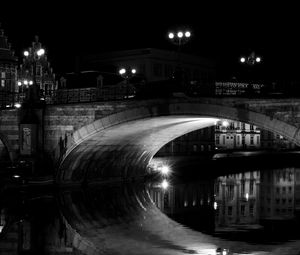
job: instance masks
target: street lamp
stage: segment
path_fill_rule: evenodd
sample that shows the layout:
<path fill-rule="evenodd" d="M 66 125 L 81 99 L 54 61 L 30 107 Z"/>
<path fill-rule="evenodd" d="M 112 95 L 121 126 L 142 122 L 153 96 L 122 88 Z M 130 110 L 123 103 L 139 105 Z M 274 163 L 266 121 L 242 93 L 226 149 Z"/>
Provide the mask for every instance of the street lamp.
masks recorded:
<path fill-rule="evenodd" d="M 19 81 L 18 84 L 20 86 L 25 85 L 28 89 L 28 100 L 30 103 L 34 103 L 40 100 L 39 97 L 39 88 L 36 81 L 36 76 L 40 71 L 37 70 L 38 65 L 37 64 L 40 60 L 45 54 L 45 49 L 41 48 L 39 44 L 34 44 L 35 47 L 29 49 L 24 51 L 23 54 L 25 58 L 25 62 L 28 66 L 30 75 L 32 79 L 33 80 L 25 79 L 23 81 Z"/>
<path fill-rule="evenodd" d="M 181 62 L 181 51 L 182 45 L 186 44 L 190 39 L 192 34 L 191 33 L 189 30 L 178 30 L 176 31 L 172 31 L 168 33 L 168 37 L 171 42 L 177 46 L 177 65 L 175 73 L 173 78 L 178 79 L 179 81 L 179 88 L 180 86 L 182 90 L 183 89 L 184 77 L 184 75 Z"/>
<path fill-rule="evenodd" d="M 129 79 L 133 77 L 137 72 L 138 71 L 134 68 L 123 68 L 123 67 L 119 69 L 119 74 L 125 79 L 126 89 L 126 98 L 133 97 L 134 95 L 128 95 L 130 94 L 129 87 L 130 83 L 129 85 Z M 134 92 L 132 93 L 134 94 Z"/>
<path fill-rule="evenodd" d="M 256 64 L 256 63 L 260 63 L 262 61 L 261 57 L 256 55 L 255 52 L 253 52 L 247 57 L 243 56 L 240 58 L 240 62 L 243 64 L 246 64 L 252 66 Z"/>

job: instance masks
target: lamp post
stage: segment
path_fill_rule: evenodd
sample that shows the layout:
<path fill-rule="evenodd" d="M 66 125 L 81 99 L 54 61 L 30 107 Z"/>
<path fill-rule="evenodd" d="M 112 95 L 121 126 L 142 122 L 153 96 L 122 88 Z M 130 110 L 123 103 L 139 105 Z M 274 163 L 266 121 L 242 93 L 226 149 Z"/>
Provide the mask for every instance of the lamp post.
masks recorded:
<path fill-rule="evenodd" d="M 184 74 L 181 61 L 181 50 L 182 46 L 188 42 L 190 40 L 191 36 L 191 32 L 188 30 L 176 30 L 178 31 L 168 33 L 168 37 L 171 42 L 177 46 L 177 58 L 176 69 L 174 74 L 174 78 L 178 80 L 180 89 L 181 90 L 183 89 L 184 81 Z"/>
<path fill-rule="evenodd" d="M 37 82 L 36 83 L 37 67 L 38 67 L 37 62 L 44 56 L 45 52 L 44 48 L 39 47 L 39 44 L 34 44 L 37 45 L 37 46 L 28 50 L 24 51 L 24 55 L 26 63 L 29 65 L 30 75 L 32 79 L 33 80 L 28 81 L 28 95 L 27 99 L 29 104 L 34 104 L 39 102 L 40 101 L 39 94 L 39 88 Z M 26 85 L 27 85 L 27 84 L 23 83 Z M 26 81 L 25 79 L 24 82 Z"/>
<path fill-rule="evenodd" d="M 130 97 L 129 92 L 129 79 L 135 75 L 137 71 L 135 68 L 120 68 L 119 70 L 119 74 L 125 79 L 126 89 L 126 98 L 129 98 Z"/>
<path fill-rule="evenodd" d="M 240 57 L 240 62 L 242 65 L 246 65 L 248 68 L 247 67 L 248 75 L 248 84 L 247 91 L 248 95 L 252 95 L 254 92 L 253 88 L 251 83 L 253 83 L 254 74 L 253 69 L 256 64 L 260 64 L 262 62 L 262 58 L 253 51 L 248 55 L 250 56 L 244 56 Z"/>

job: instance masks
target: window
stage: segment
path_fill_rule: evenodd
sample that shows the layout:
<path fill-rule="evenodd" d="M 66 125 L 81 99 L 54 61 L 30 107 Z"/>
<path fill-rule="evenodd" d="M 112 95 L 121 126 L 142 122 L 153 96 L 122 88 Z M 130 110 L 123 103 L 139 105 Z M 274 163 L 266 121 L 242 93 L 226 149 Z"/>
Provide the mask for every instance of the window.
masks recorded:
<path fill-rule="evenodd" d="M 241 215 L 244 216 L 245 216 L 245 205 L 241 205 Z"/>
<path fill-rule="evenodd" d="M 237 145 L 241 144 L 240 143 L 240 136 L 238 134 L 237 139 Z"/>
<path fill-rule="evenodd" d="M 153 66 L 153 74 L 158 77 L 161 77 L 162 75 L 162 64 L 158 63 L 154 63 Z"/>
<path fill-rule="evenodd" d="M 232 206 L 228 206 L 228 216 L 231 216 L 232 214 Z"/>
<path fill-rule="evenodd" d="M 253 145 L 254 143 L 254 137 L 252 135 L 250 138 L 250 144 Z"/>
<path fill-rule="evenodd" d="M 249 190 L 250 195 L 253 195 L 254 189 L 254 180 L 250 180 L 250 192 Z"/>
<path fill-rule="evenodd" d="M 249 207 L 249 212 L 250 216 L 254 216 L 254 206 L 252 203 Z"/>
<path fill-rule="evenodd" d="M 197 152 L 198 148 L 198 145 L 194 144 L 193 147 L 193 152 Z"/>

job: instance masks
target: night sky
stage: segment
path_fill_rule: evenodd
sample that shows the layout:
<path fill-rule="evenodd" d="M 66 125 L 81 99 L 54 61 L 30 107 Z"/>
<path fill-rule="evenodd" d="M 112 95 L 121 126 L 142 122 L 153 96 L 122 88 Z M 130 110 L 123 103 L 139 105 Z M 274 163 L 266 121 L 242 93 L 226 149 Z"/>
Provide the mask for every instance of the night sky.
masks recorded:
<path fill-rule="evenodd" d="M 109 5 L 101 2 L 97 5 L 86 2 L 77 5 L 72 2 L 69 6 L 54 1 L 50 7 L 44 4 L 37 10 L 33 3 L 29 4 L 27 3 L 9 11 L 13 6 L 0 9 L 0 20 L 7 36 L 18 56 L 31 44 L 35 35 L 39 35 L 40 41 L 45 47 L 52 65 L 56 73 L 62 73 L 74 70 L 74 62 L 75 56 L 115 50 L 123 50 L 148 47 L 175 50 L 175 46 L 168 41 L 167 33 L 170 29 L 184 26 L 191 29 L 193 36 L 188 44 L 184 46 L 183 51 L 214 59 L 217 63 L 218 73 L 233 77 L 240 69 L 239 57 L 244 54 L 248 54 L 253 50 L 262 56 L 263 62 L 259 68 L 265 75 L 297 78 L 299 73 L 300 41 L 299 35 L 300 27 L 300 16 L 297 12 L 296 6 L 264 6 L 251 1 L 251 4 L 242 6 L 235 4 L 221 6 L 216 4 L 207 5 L 186 1 L 180 3 L 163 1 L 140 1 L 140 4 L 132 3 L 126 3 L 122 4 L 115 2 Z"/>

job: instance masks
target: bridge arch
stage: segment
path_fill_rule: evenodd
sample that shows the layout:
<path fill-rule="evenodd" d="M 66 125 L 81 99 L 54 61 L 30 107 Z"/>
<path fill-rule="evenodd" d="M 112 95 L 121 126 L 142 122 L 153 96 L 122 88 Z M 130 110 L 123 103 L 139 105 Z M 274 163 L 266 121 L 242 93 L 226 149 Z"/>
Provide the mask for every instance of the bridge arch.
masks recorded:
<path fill-rule="evenodd" d="M 58 171 L 58 179 L 62 182 L 82 182 L 88 180 L 102 180 L 126 178 L 138 175 L 145 172 L 149 162 L 155 154 L 164 144 L 186 133 L 212 125 L 219 118 L 229 119 L 243 122 L 255 125 L 259 127 L 279 134 L 299 145 L 300 141 L 299 129 L 293 125 L 262 113 L 247 109 L 243 106 L 239 106 L 235 105 L 231 106 L 220 104 L 217 99 L 213 102 L 198 102 L 185 99 L 174 100 L 153 101 L 144 105 L 140 105 L 115 113 L 111 114 L 77 130 L 73 135 L 73 142 L 67 149 L 67 151 Z"/>

